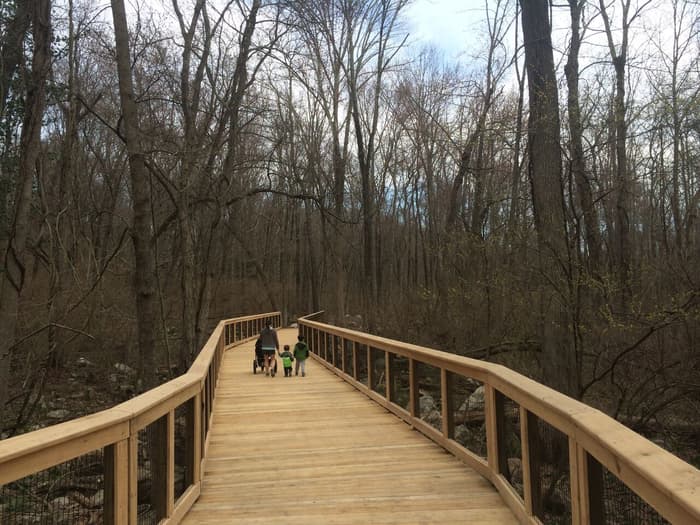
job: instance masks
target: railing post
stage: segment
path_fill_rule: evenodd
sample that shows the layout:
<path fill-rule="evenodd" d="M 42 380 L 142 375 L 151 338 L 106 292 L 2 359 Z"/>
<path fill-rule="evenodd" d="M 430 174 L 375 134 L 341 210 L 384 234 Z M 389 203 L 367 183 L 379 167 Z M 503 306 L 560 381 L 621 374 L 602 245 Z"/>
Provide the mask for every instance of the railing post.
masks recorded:
<path fill-rule="evenodd" d="M 359 376 L 358 373 L 358 359 L 357 350 L 358 344 L 354 341 L 352 341 L 352 347 L 353 369 L 353 378 L 357 381 Z"/>
<path fill-rule="evenodd" d="M 166 518 L 173 515 L 175 504 L 175 499 L 174 495 L 175 489 L 175 412 L 174 409 L 169 411 L 166 417 L 166 458 L 167 462 L 166 483 Z"/>
<path fill-rule="evenodd" d="M 498 449 L 497 430 L 496 411 L 495 390 L 488 382 L 485 386 L 485 402 L 484 406 L 486 425 L 487 451 L 487 457 L 489 468 L 493 474 L 498 474 Z"/>
<path fill-rule="evenodd" d="M 530 494 L 531 510 L 533 516 L 540 517 L 543 515 L 541 482 L 540 475 L 541 453 L 540 449 L 541 443 L 537 416 L 529 412 L 527 414 L 527 433 L 528 467 L 529 483 L 531 490 Z"/>
<path fill-rule="evenodd" d="M 188 438 L 187 456 L 188 466 L 188 471 L 191 472 L 191 481 L 194 486 L 201 481 L 202 440 L 202 421 L 201 398 L 201 392 L 192 398 L 189 410 L 191 411 L 191 434 Z"/>
<path fill-rule="evenodd" d="M 129 521 L 129 439 L 125 439 L 104 448 L 104 525 L 127 525 Z"/>
<path fill-rule="evenodd" d="M 391 389 L 392 385 L 391 366 L 391 362 L 393 358 L 393 354 L 385 350 L 385 397 L 387 401 L 392 401 L 392 394 Z"/>
<path fill-rule="evenodd" d="M 369 390 L 373 390 L 374 386 L 374 376 L 372 356 L 372 349 L 370 345 L 366 345 L 367 359 L 367 382 Z"/>
<path fill-rule="evenodd" d="M 587 496 L 588 491 L 587 486 L 588 482 L 587 477 L 586 452 L 579 445 L 573 437 L 569 436 L 569 454 L 570 482 L 572 525 L 580 525 L 589 523 L 588 519 Z"/>
<path fill-rule="evenodd" d="M 341 352 L 341 368 L 343 372 L 347 374 L 346 359 L 346 339 L 342 337 L 340 338 Z"/>
<path fill-rule="evenodd" d="M 131 525 L 137 524 L 138 508 L 138 430 L 135 430 L 132 424 L 131 431 L 131 436 L 128 441 L 128 449 L 129 489 L 129 502 L 128 507 L 129 519 L 128 523 Z"/>
<path fill-rule="evenodd" d="M 448 439 L 452 439 L 454 435 L 453 403 L 451 394 L 452 390 L 452 381 L 451 376 L 445 368 L 441 368 L 441 392 L 442 428 L 443 436 Z"/>
<path fill-rule="evenodd" d="M 503 394 L 497 390 L 495 390 L 494 403 L 495 412 L 496 434 L 495 432 L 498 455 L 498 474 L 508 474 L 508 460 L 505 448 L 506 438 L 505 432 L 506 428 L 505 409 L 505 402 Z"/>
<path fill-rule="evenodd" d="M 409 412 L 412 417 L 420 417 L 419 408 L 419 403 L 418 380 L 416 366 L 416 362 L 413 358 L 409 358 Z"/>
<path fill-rule="evenodd" d="M 527 409 L 520 405 L 520 419 L 521 441 L 522 466 L 523 484 L 523 492 L 524 504 L 527 515 L 533 516 L 532 495 L 531 474 L 530 461 L 528 415 Z"/>

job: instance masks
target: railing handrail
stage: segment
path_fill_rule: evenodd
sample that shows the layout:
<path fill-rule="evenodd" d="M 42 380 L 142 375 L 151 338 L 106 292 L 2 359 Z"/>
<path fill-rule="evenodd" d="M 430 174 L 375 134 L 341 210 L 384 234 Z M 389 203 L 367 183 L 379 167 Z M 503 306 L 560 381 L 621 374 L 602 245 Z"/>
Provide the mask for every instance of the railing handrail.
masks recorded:
<path fill-rule="evenodd" d="M 524 408 L 568 436 L 572 440 L 666 517 L 676 523 L 685 523 L 690 516 L 694 523 L 700 523 L 700 471 L 597 409 L 571 398 L 504 366 L 336 326 L 300 318 L 300 324 L 336 336 L 383 351 L 437 367 L 453 373 L 478 380 L 504 394 Z M 498 472 L 493 470 L 497 462 L 488 459 L 492 477 L 498 477 Z M 397 412 L 405 412 L 404 408 L 398 407 Z M 417 425 L 418 430 L 425 430 Z"/>
<path fill-rule="evenodd" d="M 228 325 L 234 325 L 256 320 L 275 319 L 278 325 L 281 318 L 280 312 L 270 312 L 222 320 L 219 322 L 189 369 L 182 375 L 113 407 L 88 415 L 0 441 L 0 486 L 69 460 L 97 449 L 104 448 L 134 437 L 142 428 L 172 411 L 177 406 L 200 395 L 205 395 L 204 386 L 211 372 L 219 372 L 212 369 L 218 350 L 222 351 L 251 339 L 255 334 L 247 333 L 246 337 L 234 340 L 228 345 L 225 341 L 225 330 Z M 213 377 L 210 387 L 212 400 L 217 378 Z"/>

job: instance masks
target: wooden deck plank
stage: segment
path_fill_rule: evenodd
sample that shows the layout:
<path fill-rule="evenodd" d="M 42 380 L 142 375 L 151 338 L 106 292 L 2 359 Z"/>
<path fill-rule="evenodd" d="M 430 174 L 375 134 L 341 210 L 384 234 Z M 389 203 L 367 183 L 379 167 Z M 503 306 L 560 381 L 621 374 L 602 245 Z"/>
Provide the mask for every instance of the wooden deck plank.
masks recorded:
<path fill-rule="evenodd" d="M 426 524 L 437 523 L 508 524 L 518 522 L 491 484 L 474 471 L 313 361 L 307 362 L 307 377 L 285 378 L 281 372 L 274 378 L 252 373 L 253 345 L 249 343 L 226 353 L 222 365 L 206 464 L 200 497 L 182 522 L 186 524 L 248 523 L 253 524 Z M 280 330 L 281 343 L 293 345 L 296 330 Z"/>

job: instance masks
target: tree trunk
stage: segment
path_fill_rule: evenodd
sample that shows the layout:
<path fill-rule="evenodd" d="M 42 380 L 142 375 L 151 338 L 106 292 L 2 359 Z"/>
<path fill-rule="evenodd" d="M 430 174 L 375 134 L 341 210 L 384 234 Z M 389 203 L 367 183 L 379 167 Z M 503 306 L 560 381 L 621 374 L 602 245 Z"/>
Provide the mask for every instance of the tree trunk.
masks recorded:
<path fill-rule="evenodd" d="M 586 246 L 589 254 L 590 268 L 594 273 L 600 269 L 601 253 L 601 239 L 597 214 L 595 209 L 590 182 L 586 174 L 583 149 L 583 130 L 579 100 L 579 52 L 581 44 L 580 27 L 582 4 L 579 0 L 569 0 L 571 23 L 571 39 L 568 58 L 565 68 L 568 91 L 568 103 L 570 142 L 571 170 L 578 192 L 578 196 L 584 220 Z"/>
<path fill-rule="evenodd" d="M 4 421 L 3 413 L 8 399 L 12 346 L 15 340 L 19 300 L 24 281 L 26 268 L 25 252 L 29 231 L 29 216 L 33 183 L 37 160 L 40 151 L 42 122 L 45 107 L 46 85 L 51 65 L 51 4 L 50 0 L 37 0 L 30 2 L 33 44 L 32 69 L 28 81 L 20 143 L 20 155 L 16 188 L 14 216 L 4 252 L 4 270 L 0 284 L 0 422 Z"/>
<path fill-rule="evenodd" d="M 138 110 L 135 99 L 130 66 L 131 62 L 127 21 L 123 0 L 112 0 L 111 4 L 114 22 L 118 77 L 126 144 L 129 160 L 133 208 L 133 225 L 132 240 L 134 245 L 135 267 L 136 311 L 139 355 L 139 376 L 142 382 L 142 388 L 148 389 L 156 385 L 155 348 L 155 325 L 156 321 L 155 274 L 151 228 L 150 205 L 150 185 L 140 136 Z"/>
<path fill-rule="evenodd" d="M 534 214 L 539 250 L 539 269 L 546 281 L 541 284 L 539 291 L 541 314 L 541 342 L 543 350 L 543 370 L 545 382 L 564 393 L 577 395 L 575 360 L 568 331 L 568 283 L 566 270 L 568 264 L 567 234 L 563 193 L 557 85 L 554 68 L 548 0 L 520 0 L 530 107 L 528 134 L 529 154 L 528 172 L 532 191 Z"/>
<path fill-rule="evenodd" d="M 622 291 L 621 297 L 622 307 L 626 306 L 631 292 L 630 287 L 631 250 L 629 216 L 630 192 L 627 168 L 627 155 L 626 148 L 627 134 L 626 111 L 626 87 L 625 80 L 629 23 L 628 18 L 631 0 L 622 0 L 623 19 L 622 24 L 622 41 L 618 50 L 614 44 L 612 31 L 604 0 L 599 0 L 600 11 L 603 20 L 611 58 L 615 72 L 615 92 L 613 113 L 614 131 L 615 157 L 616 164 L 615 173 L 616 198 L 615 209 L 614 249 L 617 269 Z"/>

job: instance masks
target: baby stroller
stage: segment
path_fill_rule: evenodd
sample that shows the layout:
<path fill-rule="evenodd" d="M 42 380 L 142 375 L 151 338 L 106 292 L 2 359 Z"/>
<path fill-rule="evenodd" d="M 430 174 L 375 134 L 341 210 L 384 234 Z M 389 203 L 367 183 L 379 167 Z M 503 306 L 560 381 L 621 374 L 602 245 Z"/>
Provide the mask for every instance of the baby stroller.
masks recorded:
<path fill-rule="evenodd" d="M 264 369 L 264 354 L 262 350 L 262 344 L 260 339 L 258 339 L 255 344 L 255 351 L 253 363 L 253 373 L 256 374 L 259 368 L 262 372 Z M 276 358 L 273 353 L 272 376 L 276 375 L 277 371 L 277 362 Z"/>

